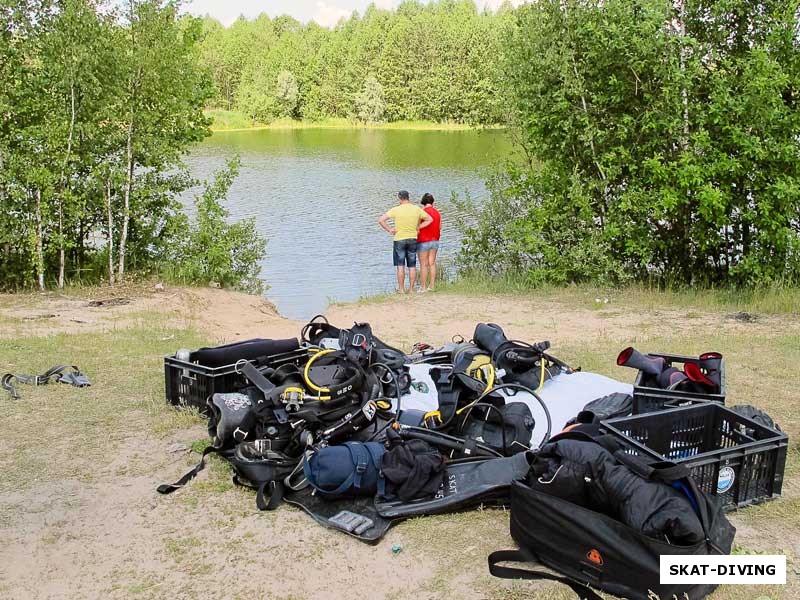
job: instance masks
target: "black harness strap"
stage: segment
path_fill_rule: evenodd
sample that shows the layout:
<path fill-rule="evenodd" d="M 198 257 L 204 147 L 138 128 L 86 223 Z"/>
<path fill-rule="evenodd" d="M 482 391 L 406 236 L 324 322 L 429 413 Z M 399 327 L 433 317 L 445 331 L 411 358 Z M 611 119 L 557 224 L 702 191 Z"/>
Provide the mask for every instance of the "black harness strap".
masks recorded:
<path fill-rule="evenodd" d="M 284 484 L 280 481 L 269 481 L 261 484 L 257 489 L 256 502 L 257 508 L 262 511 L 267 510 L 275 510 L 282 502 L 285 491 Z"/>
<path fill-rule="evenodd" d="M 510 579 L 543 580 L 550 580 L 559 582 L 571 588 L 581 600 L 604 600 L 589 587 L 567 577 L 555 575 L 548 572 L 499 566 L 498 563 L 509 562 L 518 562 L 542 564 L 529 553 L 516 550 L 502 550 L 491 553 L 488 558 L 489 572 L 496 577 Z"/>
<path fill-rule="evenodd" d="M 2 388 L 8 391 L 13 399 L 16 400 L 20 399 L 20 396 L 16 390 L 12 382 L 15 379 L 19 381 L 19 376 L 8 373 L 3 375 L 0 381 Z"/>
<path fill-rule="evenodd" d="M 285 493 L 285 487 L 282 481 L 273 480 L 263 482 L 257 486 L 241 479 L 238 475 L 234 474 L 231 482 L 238 486 L 256 490 L 256 504 L 258 509 L 262 511 L 269 511 L 277 509 L 283 500 Z"/>
<path fill-rule="evenodd" d="M 21 398 L 13 383 L 25 384 L 37 386 L 49 384 L 52 380 L 64 383 L 70 384 L 76 387 L 87 387 L 91 385 L 90 381 L 80 370 L 77 366 L 71 365 L 58 365 L 51 368 L 41 375 L 29 375 L 8 373 L 3 375 L 0 379 L 0 386 L 10 393 L 11 397 L 16 400 Z M 72 369 L 71 372 L 65 373 L 63 372 L 68 369 Z"/>
<path fill-rule="evenodd" d="M 444 429 L 449 425 L 455 416 L 461 389 L 456 388 L 455 379 L 453 376 L 453 370 L 448 368 L 438 368 L 430 370 L 438 395 L 438 408 L 440 416 L 440 423 L 432 429 Z"/>
<path fill-rule="evenodd" d="M 278 423 L 283 424 L 288 423 L 288 416 L 284 408 L 276 398 L 274 398 L 273 391 L 277 388 L 265 376 L 249 362 L 245 362 L 240 368 L 241 373 L 264 394 L 265 401 L 272 406 L 273 413 Z"/>
<path fill-rule="evenodd" d="M 169 494 L 183 487 L 196 476 L 199 472 L 203 470 L 205 466 L 205 460 L 208 455 L 215 453 L 219 453 L 221 450 L 213 446 L 209 446 L 204 449 L 199 463 L 173 484 L 163 484 L 158 486 L 157 491 L 161 494 Z"/>

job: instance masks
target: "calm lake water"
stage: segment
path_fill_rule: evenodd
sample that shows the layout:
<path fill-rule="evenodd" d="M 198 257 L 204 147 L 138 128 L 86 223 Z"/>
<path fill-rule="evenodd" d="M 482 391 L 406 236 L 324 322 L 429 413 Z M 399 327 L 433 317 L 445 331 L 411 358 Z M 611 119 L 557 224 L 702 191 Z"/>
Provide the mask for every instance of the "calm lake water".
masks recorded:
<path fill-rule="evenodd" d="M 286 317 L 304 319 L 323 311 L 331 301 L 352 301 L 368 295 L 392 291 L 396 286 L 392 264 L 391 237 L 376 224 L 377 218 L 394 204 L 398 189 L 407 189 L 416 203 L 424 192 L 432 193 L 443 216 L 442 248 L 440 254 L 446 262 L 458 251 L 460 242 L 452 214 L 451 193 L 468 194 L 478 203 L 488 195 L 484 183 L 488 170 L 510 150 L 502 131 L 408 131 L 352 129 L 288 129 L 216 133 L 193 150 L 187 161 L 195 178 L 207 178 L 236 152 L 242 157 L 242 171 L 231 189 L 227 204 L 233 218 L 255 217 L 258 228 L 269 240 L 261 275 L 269 286 L 266 295 Z"/>

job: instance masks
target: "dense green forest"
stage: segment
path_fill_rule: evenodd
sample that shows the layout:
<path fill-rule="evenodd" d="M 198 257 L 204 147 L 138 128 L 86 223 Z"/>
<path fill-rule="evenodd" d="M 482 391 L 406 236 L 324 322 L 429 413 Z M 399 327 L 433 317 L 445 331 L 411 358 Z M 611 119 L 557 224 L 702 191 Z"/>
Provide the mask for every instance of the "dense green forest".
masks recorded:
<path fill-rule="evenodd" d="M 67 279 L 83 281 L 122 280 L 128 271 L 170 270 L 174 276 L 190 281 L 214 281 L 256 289 L 260 284 L 254 264 L 264 254 L 264 241 L 249 222 L 229 224 L 221 202 L 238 166 L 233 162 L 198 197 L 198 219 L 190 223 L 175 196 L 194 185 L 180 159 L 192 144 L 209 135 L 208 122 L 202 113 L 214 90 L 209 74 L 199 61 L 199 43 L 203 34 L 201 20 L 179 16 L 178 4 L 153 0 L 128 0 L 119 6 L 88 0 L 0 0 L 0 243 L 0 284 L 3 288 L 64 286 Z"/>
<path fill-rule="evenodd" d="M 800 282 L 800 15 L 797 0 L 544 0 L 479 14 L 471 1 L 403 2 L 395 12 L 371 8 L 329 29 L 283 17 L 237 20 L 229 29 L 212 20 L 180 16 L 178 3 L 143 0 L 109 4 L 100 0 L 0 0 L 0 286 L 64 285 L 68 279 L 116 281 L 131 270 L 161 272 L 181 280 L 259 289 L 258 265 L 266 244 L 251 220 L 231 224 L 222 203 L 239 167 L 234 159 L 198 195 L 196 219 L 188 219 L 176 197 L 194 185 L 180 158 L 210 131 L 203 110 L 213 106 L 241 110 L 252 119 L 345 117 L 364 121 L 427 120 L 506 125 L 521 152 L 490 179 L 492 198 L 478 207 L 465 202 L 462 266 L 488 276 L 515 276 L 531 283 L 656 281 L 661 284 L 744 285 Z"/>
<path fill-rule="evenodd" d="M 797 0 L 541 0 L 518 7 L 503 45 L 502 78 L 508 91 L 509 113 L 525 159 L 507 166 L 492 180 L 493 200 L 475 210 L 464 235 L 464 264 L 482 274 L 521 276 L 532 284 L 590 281 L 617 284 L 634 279 L 673 285 L 726 285 L 797 284 L 800 280 L 800 16 Z"/>
<path fill-rule="evenodd" d="M 214 107 L 240 111 L 254 121 L 268 122 L 280 117 L 314 120 L 335 117 L 368 121 L 429 120 L 482 124 L 497 123 L 503 119 L 502 85 L 498 76 L 503 30 L 513 16 L 509 4 L 495 13 L 478 13 L 472 0 L 443 0 L 426 5 L 412 0 L 401 3 L 396 11 L 381 10 L 372 5 L 329 30 L 312 22 L 306 25 L 284 16 L 271 19 L 265 14 L 251 21 L 241 18 L 226 29 L 212 18 L 205 19 L 201 54 L 203 63 L 210 68 L 215 84 Z"/>

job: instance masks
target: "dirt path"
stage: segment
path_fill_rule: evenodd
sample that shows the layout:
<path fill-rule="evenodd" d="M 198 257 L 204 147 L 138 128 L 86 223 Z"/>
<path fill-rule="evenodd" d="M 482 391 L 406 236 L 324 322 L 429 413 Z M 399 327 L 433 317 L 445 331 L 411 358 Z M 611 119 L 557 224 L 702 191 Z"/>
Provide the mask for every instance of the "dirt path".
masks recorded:
<path fill-rule="evenodd" d="M 570 598 L 562 588 L 503 583 L 486 575 L 485 556 L 491 550 L 512 546 L 507 533 L 507 513 L 490 511 L 415 520 L 393 530 L 374 548 L 317 526 L 305 515 L 285 507 L 274 513 L 257 513 L 251 493 L 232 487 L 226 467 L 216 462 L 191 485 L 166 499 L 154 493 L 155 485 L 181 474 L 197 458 L 187 448 L 206 434 L 202 424 L 164 409 L 158 352 L 147 346 L 141 351 L 146 384 L 134 378 L 106 385 L 101 378 L 90 390 L 58 389 L 25 390 L 26 398 L 0 418 L 0 462 L 0 590 L 0 597 L 7 598 L 348 598 L 523 598 L 531 588 L 540 591 L 531 597 Z M 654 310 L 605 304 L 599 307 L 569 301 L 429 294 L 330 307 L 326 315 L 337 326 L 365 320 L 388 342 L 408 348 L 415 342 L 444 343 L 457 333 L 469 339 L 476 321 L 501 322 L 510 337 L 528 340 L 550 339 L 556 347 L 609 364 L 612 350 L 631 343 L 645 347 L 654 340 L 700 345 L 728 341 L 737 398 L 762 388 L 791 434 L 800 433 L 792 394 L 771 369 L 800 357 L 800 351 L 782 348 L 800 333 L 799 320 L 776 316 L 745 324 L 726 315 L 698 310 Z M 255 297 L 212 289 L 129 289 L 70 297 L 46 296 L 0 297 L 0 338 L 15 347 L 58 347 L 61 338 L 37 338 L 54 334 L 86 334 L 108 344 L 159 319 L 171 327 L 196 329 L 207 344 L 254 337 L 296 337 L 302 324 L 280 317 L 269 303 Z M 736 542 L 753 551 L 779 550 L 800 556 L 800 478 L 792 455 L 782 500 L 733 517 L 741 532 Z M 723 589 L 714 598 L 795 597 L 797 577 L 792 575 L 791 589 Z M 747 360 L 750 344 L 777 352 L 762 363 Z M 111 410 L 126 411 L 123 421 L 104 424 L 104 401 Z M 102 364 L 105 349 L 77 349 Z M 394 543 L 404 548 L 397 556 L 390 551 Z M 153 405 L 139 401 L 150 393 Z M 125 377 L 124 364 L 114 378 Z M 0 343 L 0 370 L 5 364 Z"/>
<path fill-rule="evenodd" d="M 334 325 L 347 326 L 356 321 L 370 323 L 379 336 L 394 344 L 409 348 L 416 342 L 444 343 L 457 334 L 469 340 L 477 322 L 497 322 L 502 324 L 509 337 L 526 340 L 552 339 L 567 344 L 591 338 L 632 344 L 641 338 L 725 333 L 770 336 L 800 331 L 800 320 L 783 316 L 759 316 L 755 322 L 744 322 L 724 313 L 666 309 L 652 310 L 612 304 L 584 307 L 557 301 L 511 296 L 471 297 L 444 293 L 406 296 L 391 296 L 381 300 L 331 306 L 325 314 Z M 195 327 L 209 337 L 209 343 L 231 341 L 256 337 L 276 338 L 297 336 L 303 323 L 281 317 L 273 305 L 263 298 L 212 288 L 179 288 L 156 291 L 150 288 L 135 287 L 116 291 L 93 290 L 93 296 L 70 297 L 50 295 L 0 296 L 0 338 L 109 331 L 131 327 L 157 314 L 164 316 L 174 325 Z"/>

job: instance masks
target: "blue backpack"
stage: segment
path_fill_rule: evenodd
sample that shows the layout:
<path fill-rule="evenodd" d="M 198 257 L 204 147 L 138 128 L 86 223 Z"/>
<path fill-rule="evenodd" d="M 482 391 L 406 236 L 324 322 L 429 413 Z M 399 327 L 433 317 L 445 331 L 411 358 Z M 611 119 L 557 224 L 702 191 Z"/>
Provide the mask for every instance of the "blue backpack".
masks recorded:
<path fill-rule="evenodd" d="M 377 493 L 383 495 L 384 481 L 381 471 L 381 462 L 385 449 L 382 443 L 372 442 L 365 443 L 352 441 L 342 445 L 325 447 L 304 458 L 304 472 L 306 480 L 323 498 L 332 499 L 353 496 L 373 496 Z"/>

